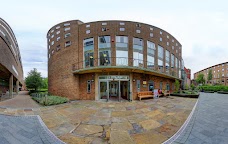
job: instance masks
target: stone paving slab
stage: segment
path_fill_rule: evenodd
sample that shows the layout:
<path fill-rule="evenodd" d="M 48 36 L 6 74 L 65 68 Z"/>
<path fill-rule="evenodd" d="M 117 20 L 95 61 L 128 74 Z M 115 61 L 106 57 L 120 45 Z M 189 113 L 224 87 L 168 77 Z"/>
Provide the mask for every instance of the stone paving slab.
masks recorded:
<path fill-rule="evenodd" d="M 147 100 L 128 102 L 108 102 L 81 100 L 55 106 L 27 108 L 14 108 L 8 107 L 0 108 L 0 114 L 11 115 L 39 115 L 43 121 L 47 126 L 58 138 L 67 143 L 86 143 L 96 144 L 119 143 L 154 143 L 161 143 L 173 135 L 180 127 L 184 122 L 188 116 L 196 102 L 196 99 L 173 97 L 167 98 L 151 99 Z M 45 139 L 46 137 L 42 135 L 41 137 L 31 137 L 36 133 L 40 132 L 41 130 L 34 131 L 33 126 L 33 122 L 25 119 L 24 123 L 23 120 L 18 121 L 23 125 L 29 127 L 26 129 L 22 126 L 14 126 L 8 131 L 11 132 L 15 129 L 20 132 L 22 136 L 29 132 L 29 129 L 33 131 L 26 136 L 30 138 L 30 140 L 40 142 L 40 139 Z M 2 140 L 7 142 L 7 132 Z M 54 143 L 46 141 L 41 141 L 44 143 Z M 20 141 L 26 140 L 24 138 Z M 7 125 L 5 122 L 3 125 Z M 0 135 L 0 137 L 4 135 Z"/>

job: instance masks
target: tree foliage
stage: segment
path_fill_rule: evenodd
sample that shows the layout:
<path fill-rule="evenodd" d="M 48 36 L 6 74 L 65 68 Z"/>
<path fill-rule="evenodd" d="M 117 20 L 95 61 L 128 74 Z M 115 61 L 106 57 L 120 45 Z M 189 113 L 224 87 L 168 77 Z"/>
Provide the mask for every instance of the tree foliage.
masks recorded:
<path fill-rule="evenodd" d="M 43 83 L 41 75 L 40 71 L 39 73 L 35 67 L 34 69 L 29 72 L 28 71 L 28 75 L 25 79 L 26 87 L 31 89 L 35 89 L 36 92 L 38 88 L 42 87 Z"/>
<path fill-rule="evenodd" d="M 212 70 L 210 69 L 208 73 L 207 81 L 208 79 L 208 81 L 212 80 L 213 75 L 212 74 Z"/>
<path fill-rule="evenodd" d="M 198 84 L 204 84 L 205 82 L 204 74 L 200 74 L 198 75 L 196 80 Z"/>
<path fill-rule="evenodd" d="M 42 78 L 42 88 L 44 89 L 48 89 L 48 78 Z"/>
<path fill-rule="evenodd" d="M 180 82 L 176 79 L 174 84 L 175 86 L 175 92 L 178 92 L 180 88 Z"/>

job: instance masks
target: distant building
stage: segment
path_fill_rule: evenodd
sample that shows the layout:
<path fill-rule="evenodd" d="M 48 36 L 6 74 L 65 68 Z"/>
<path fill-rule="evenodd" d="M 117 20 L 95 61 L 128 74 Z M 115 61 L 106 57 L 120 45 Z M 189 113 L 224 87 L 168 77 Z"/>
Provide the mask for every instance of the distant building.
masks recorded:
<path fill-rule="evenodd" d="M 206 83 L 211 84 L 217 84 L 228 85 L 228 62 L 223 62 L 225 63 L 221 63 L 204 69 L 195 73 L 194 74 L 194 79 L 196 80 L 198 75 L 200 74 L 204 74 L 204 76 Z M 208 79 L 209 70 L 213 71 L 212 72 L 212 80 L 208 81 L 207 77 Z"/>
<path fill-rule="evenodd" d="M 48 66 L 48 85 L 49 93 L 56 95 L 67 97 L 71 99 L 85 99 L 98 100 L 102 99 L 113 100 L 118 100 L 122 99 L 133 100 L 137 99 L 137 92 L 142 91 L 152 91 L 153 89 L 174 90 L 174 83 L 176 79 L 182 81 L 183 64 L 182 55 L 182 46 L 171 34 L 157 27 L 143 23 L 127 21 L 117 21 L 113 20 L 109 21 L 99 21 L 84 23 L 78 19 L 57 24 L 50 29 L 47 34 Z"/>
<path fill-rule="evenodd" d="M 4 20 L 0 18 L 0 93 L 9 93 L 9 95 L 12 95 L 13 92 L 18 92 L 19 88 L 21 88 L 24 83 L 23 78 L 23 71 L 20 53 L 17 41 L 15 36 L 11 28 Z"/>
<path fill-rule="evenodd" d="M 190 87 L 191 83 L 191 69 L 186 69 L 188 68 L 184 67 L 185 75 L 185 80 L 184 78 L 185 84 L 186 85 Z"/>

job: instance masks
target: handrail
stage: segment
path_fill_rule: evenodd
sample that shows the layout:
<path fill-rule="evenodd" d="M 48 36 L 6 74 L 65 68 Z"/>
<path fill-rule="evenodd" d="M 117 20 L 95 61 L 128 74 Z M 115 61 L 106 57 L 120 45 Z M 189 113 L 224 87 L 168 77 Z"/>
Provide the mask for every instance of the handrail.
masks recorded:
<path fill-rule="evenodd" d="M 129 58 L 125 57 L 108 57 L 104 58 L 91 58 L 86 60 L 80 61 L 72 65 L 72 71 L 74 71 L 89 68 L 97 67 L 114 66 L 112 67 L 119 66 L 127 66 L 131 67 L 144 68 L 155 71 L 161 73 L 167 74 L 173 76 L 177 77 L 180 75 L 176 75 L 179 73 L 179 67 L 178 69 L 169 67 L 159 66 L 151 62 L 142 60 L 140 59 Z"/>

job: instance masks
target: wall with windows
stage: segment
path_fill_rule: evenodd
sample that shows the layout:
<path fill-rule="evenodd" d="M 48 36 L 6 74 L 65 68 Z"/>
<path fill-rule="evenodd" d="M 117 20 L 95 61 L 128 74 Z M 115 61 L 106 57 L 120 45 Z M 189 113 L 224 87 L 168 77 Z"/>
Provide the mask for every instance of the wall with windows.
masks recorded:
<path fill-rule="evenodd" d="M 54 93 L 58 93 L 58 86 L 65 90 L 61 95 L 67 95 L 70 93 L 68 89 L 75 86 L 74 83 L 79 80 L 79 75 L 73 74 L 73 71 L 91 69 L 99 67 L 112 66 L 124 67 L 126 66 L 138 68 L 143 68 L 155 71 L 173 79 L 174 77 L 179 78 L 181 65 L 180 65 L 182 49 L 181 44 L 169 33 L 157 27 L 150 25 L 137 22 L 123 21 L 101 21 L 85 23 L 77 20 L 60 23 L 52 27 L 47 33 L 48 65 L 48 72 L 50 80 L 50 92 Z M 80 97 L 76 96 L 72 96 L 73 99 L 77 99 Z M 78 93 L 77 89 L 73 89 L 74 93 Z M 85 88 L 88 81 L 85 79 Z M 68 84 L 63 87 L 62 83 Z M 84 84 L 84 79 L 82 79 L 82 80 Z M 91 93 L 87 95 L 93 95 Z M 80 81 L 76 83 L 81 83 Z"/>

